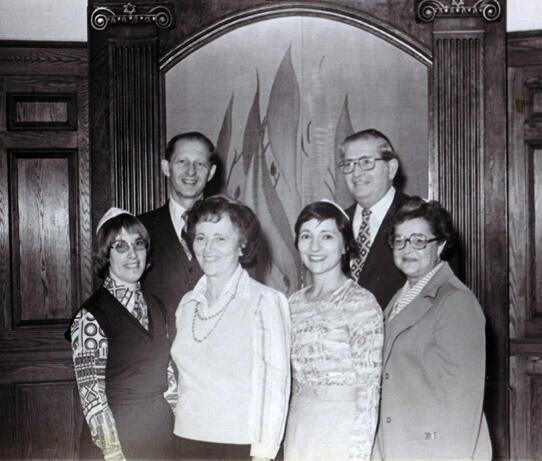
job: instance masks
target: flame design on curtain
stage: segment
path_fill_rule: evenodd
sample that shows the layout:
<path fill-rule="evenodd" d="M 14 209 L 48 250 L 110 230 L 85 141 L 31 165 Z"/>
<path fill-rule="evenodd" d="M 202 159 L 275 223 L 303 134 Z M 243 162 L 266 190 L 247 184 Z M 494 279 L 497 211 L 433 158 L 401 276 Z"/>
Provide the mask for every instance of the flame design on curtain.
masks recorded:
<path fill-rule="evenodd" d="M 256 70 L 256 89 L 243 131 L 242 150 L 231 152 L 233 94 L 226 110 L 217 143 L 217 149 L 224 165 L 227 169 L 225 189 L 229 195 L 245 203 L 253 209 L 259 218 L 268 246 L 268 270 L 263 277 L 266 283 L 286 293 L 290 293 L 298 289 L 302 274 L 302 267 L 294 244 L 293 225 L 303 204 L 298 186 L 298 174 L 319 183 L 312 186 L 313 195 L 320 191 L 318 197 L 308 197 L 312 200 L 328 195 L 345 204 L 351 201 L 341 174 L 331 164 L 339 159 L 337 149 L 344 137 L 353 132 L 346 96 L 337 124 L 333 127 L 330 105 L 325 94 L 322 74 L 323 58 L 313 77 L 315 93 L 311 97 L 311 105 L 316 114 L 311 122 L 314 135 L 312 139 L 307 138 L 305 144 L 311 151 L 304 150 L 299 131 L 301 116 L 300 86 L 292 63 L 291 45 L 285 53 L 274 77 L 269 96 L 266 115 L 262 121 L 260 106 L 260 77 Z M 336 152 L 333 158 L 329 156 L 334 146 Z M 298 171 L 299 164 L 303 171 Z"/>
<path fill-rule="evenodd" d="M 230 148 L 232 135 L 232 118 L 234 98 L 234 94 L 232 93 L 228 106 L 225 112 L 221 129 L 219 133 L 218 138 L 216 144 L 216 152 L 221 164 L 223 168 L 227 168 L 228 162 L 228 156 Z M 226 182 L 228 180 L 226 177 Z"/>
<path fill-rule="evenodd" d="M 345 95 L 343 106 L 335 131 L 335 164 L 337 165 L 341 159 L 339 149 L 344 139 L 355 132 L 351 121 L 348 104 L 348 95 Z M 348 190 L 342 172 L 335 166 L 335 200 L 342 205 L 346 206 L 352 202 L 351 195 Z"/>

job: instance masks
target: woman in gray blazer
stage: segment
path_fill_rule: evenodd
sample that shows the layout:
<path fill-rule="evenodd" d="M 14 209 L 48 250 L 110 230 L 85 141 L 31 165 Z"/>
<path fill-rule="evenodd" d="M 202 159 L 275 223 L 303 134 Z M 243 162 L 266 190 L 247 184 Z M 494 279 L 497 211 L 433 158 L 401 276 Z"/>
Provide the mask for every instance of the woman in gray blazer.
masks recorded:
<path fill-rule="evenodd" d="M 407 282 L 395 295 L 385 309 L 385 340 L 383 358 L 382 389 L 379 427 L 374 455 L 386 460 L 395 459 L 491 459 L 491 446 L 483 406 L 485 367 L 485 320 L 483 312 L 475 296 L 453 273 L 446 260 L 455 239 L 450 214 L 437 202 L 414 197 L 404 203 L 396 215 L 390 239 L 395 265 L 407 276 Z"/>

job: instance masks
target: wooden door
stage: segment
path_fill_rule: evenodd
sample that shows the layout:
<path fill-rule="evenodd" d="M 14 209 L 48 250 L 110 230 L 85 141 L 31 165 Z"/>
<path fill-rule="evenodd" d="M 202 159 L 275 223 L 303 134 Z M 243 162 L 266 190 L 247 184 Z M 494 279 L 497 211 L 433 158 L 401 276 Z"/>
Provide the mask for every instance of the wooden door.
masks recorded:
<path fill-rule="evenodd" d="M 89 177 L 87 51 L 81 46 L 49 46 L 42 44 L 35 46 L 0 43 L 0 459 L 74 459 L 81 425 L 80 406 L 75 386 L 70 347 L 62 335 L 74 310 L 90 292 L 92 282 Z"/>
<path fill-rule="evenodd" d="M 511 459 L 542 459 L 542 453 L 542 147 L 542 33 L 517 33 L 509 35 L 508 50 L 509 175 L 509 255 L 510 277 L 510 373 Z"/>

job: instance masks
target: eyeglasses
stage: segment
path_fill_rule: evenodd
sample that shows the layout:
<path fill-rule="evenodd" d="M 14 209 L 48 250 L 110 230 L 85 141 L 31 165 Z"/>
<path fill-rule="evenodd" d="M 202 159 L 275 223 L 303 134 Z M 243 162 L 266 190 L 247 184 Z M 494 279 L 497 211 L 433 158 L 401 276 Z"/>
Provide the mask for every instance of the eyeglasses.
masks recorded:
<path fill-rule="evenodd" d="M 418 250 L 422 250 L 426 248 L 427 244 L 439 240 L 439 237 L 435 237 L 430 239 L 426 236 L 422 234 L 413 233 L 408 237 L 401 235 L 397 235 L 390 237 L 389 242 L 390 247 L 395 250 L 400 250 L 404 249 L 407 243 L 410 243 L 411 248 Z"/>
<path fill-rule="evenodd" d="M 201 172 L 207 172 L 210 168 L 210 163 L 205 161 L 197 160 L 192 162 L 188 160 L 184 159 L 178 159 L 173 162 L 177 167 L 184 171 L 190 170 L 192 164 L 196 171 Z"/>
<path fill-rule="evenodd" d="M 363 156 L 356 159 L 348 159 L 340 161 L 337 165 L 341 170 L 343 174 L 348 174 L 353 172 L 357 164 L 361 170 L 368 171 L 374 169 L 377 161 L 388 161 L 388 159 L 369 157 Z"/>
<path fill-rule="evenodd" d="M 146 240 L 140 238 L 131 243 L 131 244 L 123 240 L 118 240 L 114 241 L 111 245 L 111 249 L 113 249 L 119 253 L 124 253 L 128 252 L 131 246 L 136 251 L 142 251 L 148 249 L 148 244 Z"/>

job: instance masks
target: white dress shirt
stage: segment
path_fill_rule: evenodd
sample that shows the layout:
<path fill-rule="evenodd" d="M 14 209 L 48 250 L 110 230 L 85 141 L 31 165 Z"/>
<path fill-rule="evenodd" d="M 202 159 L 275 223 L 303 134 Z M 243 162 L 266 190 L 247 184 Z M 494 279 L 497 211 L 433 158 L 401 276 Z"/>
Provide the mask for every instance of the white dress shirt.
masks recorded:
<path fill-rule="evenodd" d="M 170 216 L 172 220 L 175 231 L 180 241 L 182 240 L 181 234 L 184 226 L 185 222 L 183 218 L 183 214 L 188 210 L 174 200 L 174 199 L 170 198 L 168 203 Z"/>
<path fill-rule="evenodd" d="M 388 189 L 388 190 L 384 196 L 369 209 L 371 212 L 369 223 L 370 246 L 374 241 L 374 239 L 377 234 L 384 219 L 393 201 L 396 192 L 393 186 Z M 354 237 L 357 237 L 362 221 L 362 207 L 357 203 L 352 223 L 352 226 Z"/>

